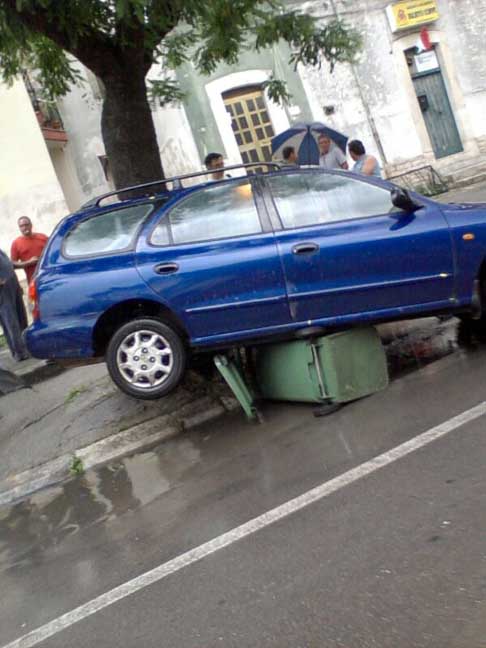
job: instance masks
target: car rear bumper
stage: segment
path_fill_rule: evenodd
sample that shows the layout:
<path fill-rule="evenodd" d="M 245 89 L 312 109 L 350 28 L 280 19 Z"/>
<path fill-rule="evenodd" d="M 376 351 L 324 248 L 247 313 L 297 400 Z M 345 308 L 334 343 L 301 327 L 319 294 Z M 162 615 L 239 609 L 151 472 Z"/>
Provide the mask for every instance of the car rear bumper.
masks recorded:
<path fill-rule="evenodd" d="M 40 321 L 36 321 L 24 331 L 24 339 L 30 354 L 34 357 L 43 359 L 68 358 L 88 358 L 93 357 L 94 353 L 92 345 L 92 327 L 85 324 L 87 323 L 69 323 L 69 325 L 54 327 L 48 326 Z"/>

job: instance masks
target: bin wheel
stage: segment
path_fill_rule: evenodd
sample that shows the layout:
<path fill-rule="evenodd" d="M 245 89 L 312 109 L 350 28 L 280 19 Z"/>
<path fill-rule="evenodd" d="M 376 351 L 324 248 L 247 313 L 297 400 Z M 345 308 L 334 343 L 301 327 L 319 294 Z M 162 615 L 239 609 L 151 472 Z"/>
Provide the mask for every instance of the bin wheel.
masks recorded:
<path fill-rule="evenodd" d="M 328 403 L 324 403 L 318 407 L 314 409 L 313 413 L 314 417 L 322 417 L 327 416 L 335 412 L 343 406 L 339 403 L 334 403 L 330 402 Z"/>

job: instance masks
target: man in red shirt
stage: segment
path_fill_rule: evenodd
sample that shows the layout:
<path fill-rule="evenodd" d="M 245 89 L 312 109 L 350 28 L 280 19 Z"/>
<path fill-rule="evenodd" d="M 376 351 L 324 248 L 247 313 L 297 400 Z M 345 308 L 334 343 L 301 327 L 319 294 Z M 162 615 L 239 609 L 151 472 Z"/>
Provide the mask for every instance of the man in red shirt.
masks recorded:
<path fill-rule="evenodd" d="M 34 273 L 40 256 L 48 240 L 47 235 L 32 232 L 32 223 L 29 217 L 23 216 L 18 219 L 18 224 L 22 235 L 13 241 L 11 248 L 11 259 L 14 267 L 17 269 L 23 268 L 26 274 L 29 285 Z"/>

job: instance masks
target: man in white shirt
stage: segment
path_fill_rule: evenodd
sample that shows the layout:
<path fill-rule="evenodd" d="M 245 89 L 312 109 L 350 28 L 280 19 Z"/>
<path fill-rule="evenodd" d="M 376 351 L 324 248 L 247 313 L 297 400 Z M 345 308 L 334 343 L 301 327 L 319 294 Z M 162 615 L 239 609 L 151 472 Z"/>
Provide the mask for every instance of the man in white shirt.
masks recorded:
<path fill-rule="evenodd" d="M 211 181 L 223 180 L 231 177 L 231 174 L 224 174 L 224 160 L 222 154 L 213 152 L 207 155 L 204 161 L 206 167 L 209 171 L 213 171 L 210 176 Z"/>
<path fill-rule="evenodd" d="M 319 166 L 326 169 L 341 169 L 348 170 L 349 168 L 345 155 L 342 151 L 327 135 L 321 134 L 318 138 L 318 144 L 320 152 L 319 162 Z"/>

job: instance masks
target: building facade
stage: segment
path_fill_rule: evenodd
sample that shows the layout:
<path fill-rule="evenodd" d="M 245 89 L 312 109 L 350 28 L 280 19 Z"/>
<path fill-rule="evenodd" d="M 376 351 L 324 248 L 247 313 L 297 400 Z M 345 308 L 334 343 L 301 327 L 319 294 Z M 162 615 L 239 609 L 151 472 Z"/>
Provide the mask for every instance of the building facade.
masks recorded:
<path fill-rule="evenodd" d="M 428 165 L 452 179 L 479 178 L 486 172 L 486 50 L 481 46 L 486 21 L 486 0 L 310 0 L 286 2 L 290 6 L 312 14 L 323 24 L 337 16 L 363 32 L 364 50 L 355 64 L 340 64 L 331 75 L 330 70 L 288 66 L 289 51 L 283 44 L 266 52 L 245 51 L 236 66 L 220 65 L 214 74 L 203 78 L 189 61 L 175 73 L 187 97 L 183 105 L 169 107 L 153 106 L 153 116 L 162 160 L 167 176 L 201 169 L 205 155 L 211 151 L 222 152 L 227 165 L 271 159 L 270 138 L 298 122 L 319 121 L 365 143 L 367 150 L 379 158 L 388 178 Z M 49 117 L 26 79 L 17 81 L 12 87 L 0 86 L 0 140 L 4 146 L 0 160 L 0 247 L 6 249 L 17 232 L 16 219 L 25 213 L 32 217 L 38 230 L 49 232 L 59 219 L 93 196 L 109 190 L 112 186 L 100 129 L 102 91 L 93 74 L 80 66 L 83 82 L 58 102 L 59 119 Z M 291 97 L 291 104 L 283 107 L 270 102 L 263 86 L 272 76 L 286 81 Z M 148 76 L 157 78 L 164 73 L 155 67 Z"/>
<path fill-rule="evenodd" d="M 319 74 L 316 70 L 304 69 L 300 71 L 316 119 L 330 121 L 336 128 L 367 143 L 380 158 L 388 176 L 429 164 L 444 174 L 458 178 L 479 174 L 486 147 L 486 123 L 483 117 L 486 109 L 486 50 L 480 45 L 486 21 L 486 0 L 413 0 L 393 3 L 382 0 L 330 0 L 322 2 L 306 2 L 306 9 L 325 21 L 334 13 L 362 31 L 364 38 L 364 50 L 358 62 L 352 66 L 340 66 L 332 76 Z M 424 32 L 430 48 L 425 52 L 421 36 Z"/>

